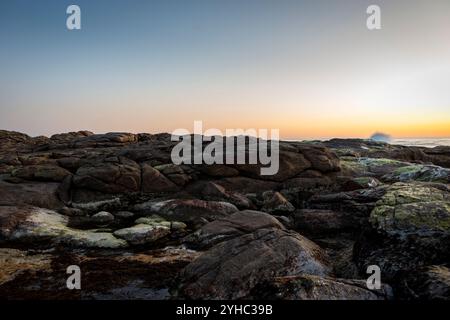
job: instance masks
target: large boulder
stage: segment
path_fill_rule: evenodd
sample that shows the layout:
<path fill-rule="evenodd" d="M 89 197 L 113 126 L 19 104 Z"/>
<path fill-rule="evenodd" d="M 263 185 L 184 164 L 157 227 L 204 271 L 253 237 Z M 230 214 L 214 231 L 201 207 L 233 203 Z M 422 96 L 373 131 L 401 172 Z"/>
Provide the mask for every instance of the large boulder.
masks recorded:
<path fill-rule="evenodd" d="M 208 248 L 218 243 L 246 234 L 254 232 L 260 229 L 269 228 L 284 229 L 283 225 L 274 217 L 265 213 L 256 211 L 246 210 L 244 211 L 237 212 L 227 217 L 215 220 L 205 225 L 195 232 L 185 237 L 184 242 L 190 245 L 200 249 Z"/>
<path fill-rule="evenodd" d="M 444 263 L 450 261 L 450 194 L 445 185 L 441 185 L 422 183 L 396 183 L 389 187 L 386 193 L 377 203 L 370 216 L 370 227 L 363 235 L 355 246 L 355 258 L 362 271 L 369 265 L 379 265 L 385 278 L 392 279 L 400 272 L 407 271 L 411 272 L 418 268 L 426 265 Z"/>
<path fill-rule="evenodd" d="M 321 276 L 329 275 L 330 271 L 326 261 L 326 255 L 316 244 L 296 233 L 278 229 L 262 229 L 218 244 L 188 265 L 180 274 L 181 284 L 179 295 L 193 299 L 240 299 L 248 296 L 253 288 L 260 282 L 278 276 L 285 276 L 298 275 L 303 273 Z"/>

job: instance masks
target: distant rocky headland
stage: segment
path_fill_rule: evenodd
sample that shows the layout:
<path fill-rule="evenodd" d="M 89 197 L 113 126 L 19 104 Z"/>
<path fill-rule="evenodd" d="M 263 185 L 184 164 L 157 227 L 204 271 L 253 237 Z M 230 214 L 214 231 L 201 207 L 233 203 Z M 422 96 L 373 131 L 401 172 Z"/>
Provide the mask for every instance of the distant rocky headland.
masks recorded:
<path fill-rule="evenodd" d="M 93 133 L 85 131 L 60 134 L 50 137 L 32 137 L 18 132 L 0 131 L 0 299 L 350 299 L 377 300 L 400 299 L 450 299 L 450 147 L 423 148 L 394 145 L 376 141 L 355 139 L 336 139 L 320 142 L 280 142 L 279 171 L 275 176 L 261 176 L 259 165 L 239 164 L 232 165 L 216 164 L 174 165 L 169 157 L 175 144 L 169 134 Z M 79 266 L 82 274 L 81 290 L 68 290 L 66 268 L 71 265 Z M 381 269 L 381 287 L 369 290 L 366 282 L 368 266 L 376 265 Z"/>

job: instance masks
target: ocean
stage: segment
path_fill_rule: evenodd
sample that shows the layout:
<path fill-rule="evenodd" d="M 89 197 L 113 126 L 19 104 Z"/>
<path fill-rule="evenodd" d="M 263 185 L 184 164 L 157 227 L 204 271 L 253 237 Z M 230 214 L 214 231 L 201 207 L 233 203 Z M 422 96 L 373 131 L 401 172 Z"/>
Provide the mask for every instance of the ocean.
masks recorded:
<path fill-rule="evenodd" d="M 438 146 L 450 146 L 450 138 L 430 138 L 418 139 L 414 139 L 410 138 L 412 139 L 393 139 L 388 143 L 396 145 L 412 146 L 423 147 L 432 148 Z"/>

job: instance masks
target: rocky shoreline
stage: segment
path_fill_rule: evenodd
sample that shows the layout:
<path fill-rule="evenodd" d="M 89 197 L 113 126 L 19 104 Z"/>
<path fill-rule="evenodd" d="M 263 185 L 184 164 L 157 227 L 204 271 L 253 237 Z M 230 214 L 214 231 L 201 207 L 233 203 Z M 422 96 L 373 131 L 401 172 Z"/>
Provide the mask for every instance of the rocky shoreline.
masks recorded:
<path fill-rule="evenodd" d="M 95 134 L 86 131 L 33 138 L 17 132 L 0 131 L 0 299 L 320 299 L 382 300 L 393 299 L 450 299 L 450 147 L 425 148 L 400 146 L 359 139 L 335 139 L 323 142 L 280 142 L 280 170 L 275 176 L 260 176 L 259 165 L 173 165 L 169 155 L 174 145 L 169 134 L 139 134 L 121 133 Z M 66 267 L 78 264 L 82 273 L 82 290 L 68 290 Z M 382 286 L 376 290 L 369 290 L 366 285 L 368 265 L 380 266 Z"/>

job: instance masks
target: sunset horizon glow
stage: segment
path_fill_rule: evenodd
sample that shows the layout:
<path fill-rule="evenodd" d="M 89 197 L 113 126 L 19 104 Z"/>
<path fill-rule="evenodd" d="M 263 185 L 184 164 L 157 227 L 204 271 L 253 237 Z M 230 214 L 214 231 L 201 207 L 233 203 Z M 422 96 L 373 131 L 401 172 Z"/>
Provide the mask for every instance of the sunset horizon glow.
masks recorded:
<path fill-rule="evenodd" d="M 153 133 L 168 132 L 181 128 L 192 130 L 194 120 L 202 120 L 207 128 L 280 129 L 280 138 L 290 140 L 344 138 L 368 138 L 375 132 L 385 133 L 395 138 L 450 138 L 450 42 L 448 38 L 450 27 L 450 1 L 438 0 L 431 4 L 426 0 L 370 1 L 345 0 L 337 3 L 326 1 L 214 0 L 170 1 L 116 0 L 44 1 L 17 0 L 0 2 L 0 129 L 18 131 L 34 136 L 84 130 L 100 133 L 113 132 Z M 82 14 L 82 30 L 68 31 L 65 24 L 67 6 L 73 2 L 80 6 Z M 374 3 L 380 6 L 382 13 L 382 30 L 370 31 L 366 28 L 366 7 Z"/>

